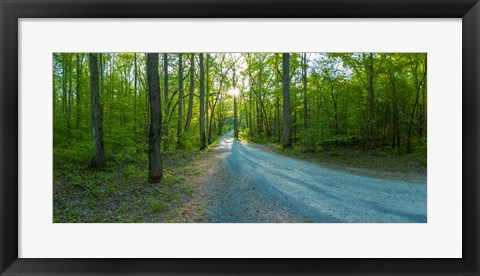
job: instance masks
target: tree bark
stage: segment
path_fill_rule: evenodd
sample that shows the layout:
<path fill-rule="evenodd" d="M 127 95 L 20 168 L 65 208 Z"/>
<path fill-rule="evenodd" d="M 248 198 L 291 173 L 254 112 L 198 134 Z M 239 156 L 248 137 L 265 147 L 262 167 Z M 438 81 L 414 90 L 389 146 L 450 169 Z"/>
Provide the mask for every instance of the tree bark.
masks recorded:
<path fill-rule="evenodd" d="M 415 100 L 411 115 L 410 116 L 408 131 L 407 142 L 407 153 L 411 153 L 413 150 L 412 151 L 411 140 L 411 134 L 414 116 L 416 112 L 418 103 L 419 103 L 420 92 L 423 84 L 425 80 L 427 71 L 427 64 L 425 59 L 423 76 L 422 76 L 421 80 L 418 80 L 418 62 L 415 66 L 414 71 L 414 76 L 416 92 Z"/>
<path fill-rule="evenodd" d="M 392 75 L 391 77 L 390 75 L 390 81 L 392 85 L 393 99 L 393 132 L 392 147 L 394 150 L 397 145 L 398 149 L 398 154 L 401 154 L 401 142 L 399 120 L 398 100 L 397 95 L 395 82 Z"/>
<path fill-rule="evenodd" d="M 330 93 L 331 95 L 332 101 L 334 108 L 335 129 L 335 135 L 338 135 L 339 133 L 339 126 L 338 113 L 338 109 L 337 100 L 335 97 L 335 92 L 334 94 L 335 88 L 335 80 L 333 79 L 330 81 L 331 85 Z M 338 137 L 336 137 L 335 140 L 335 146 L 337 146 L 337 141 Z"/>
<path fill-rule="evenodd" d="M 137 135 L 137 55 L 135 52 L 134 57 L 134 119 L 134 128 L 133 126 L 134 132 L 134 139 L 136 143 Z"/>
<path fill-rule="evenodd" d="M 296 143 L 297 141 L 297 109 L 296 98 L 294 101 L 293 113 L 294 113 L 292 125 L 293 125 L 293 139 L 292 141 Z"/>
<path fill-rule="evenodd" d="M 262 137 L 263 131 L 263 127 L 262 129 L 263 124 L 262 119 L 263 119 L 259 104 L 259 101 L 255 101 L 256 118 L 257 128 L 258 136 L 261 137 Z"/>
<path fill-rule="evenodd" d="M 52 97 L 53 103 L 53 111 L 55 115 L 56 107 L 56 102 L 57 94 L 55 82 L 55 74 L 56 73 L 52 72 L 52 83 L 53 93 Z"/>
<path fill-rule="evenodd" d="M 164 138 L 164 150 L 168 150 L 169 132 L 169 95 L 168 74 L 168 54 L 164 53 L 163 55 L 164 77 L 164 97 L 165 111 L 164 126 L 164 130 L 163 134 Z"/>
<path fill-rule="evenodd" d="M 67 73 L 66 58 L 66 54 L 63 54 L 62 57 L 62 108 L 64 116 L 66 115 L 67 107 Z"/>
<path fill-rule="evenodd" d="M 292 149 L 291 130 L 291 124 L 290 101 L 290 67 L 289 63 L 290 55 L 289 53 L 284 53 L 282 57 L 283 61 L 283 119 L 283 148 L 288 149 L 286 148 Z"/>
<path fill-rule="evenodd" d="M 234 96 L 234 138 L 238 139 L 238 125 L 237 108 L 237 98 L 238 97 Z"/>
<path fill-rule="evenodd" d="M 257 106 L 257 111 L 259 134 L 260 138 L 262 136 L 264 129 L 264 118 L 266 121 L 266 117 L 265 119 L 262 109 L 263 108 L 262 91 L 262 72 L 263 67 L 262 66 L 259 70 L 258 77 L 258 91 L 257 95 L 258 99 Z"/>
<path fill-rule="evenodd" d="M 68 54 L 69 56 L 68 70 L 69 74 L 68 80 L 69 82 L 68 99 L 67 118 L 67 135 L 69 142 L 70 140 L 71 135 L 72 117 L 72 104 L 73 94 L 73 90 L 72 73 L 73 75 L 72 69 L 72 65 L 71 54 Z"/>
<path fill-rule="evenodd" d="M 185 131 L 188 131 L 189 129 L 192 116 L 192 112 L 194 95 L 194 54 L 190 54 L 190 78 L 189 97 L 189 101 L 188 110 L 185 128 Z"/>
<path fill-rule="evenodd" d="M 277 140 L 279 143 L 281 139 L 280 122 L 280 98 L 278 94 L 276 97 L 276 126 Z"/>
<path fill-rule="evenodd" d="M 374 63 L 373 53 L 370 53 L 369 56 L 369 89 L 370 117 L 370 148 L 373 149 L 376 147 L 376 128 L 375 111 L 375 107 L 374 86 L 374 76 L 373 61 Z"/>
<path fill-rule="evenodd" d="M 163 176 L 162 165 L 160 154 L 160 142 L 162 118 L 160 95 L 159 76 L 158 72 L 159 54 L 153 53 L 149 53 L 147 56 L 147 72 L 148 84 L 149 100 L 151 113 L 149 135 L 149 169 L 148 180 L 152 183 L 158 183 Z"/>
<path fill-rule="evenodd" d="M 147 69 L 145 69 L 144 74 L 144 84 L 146 92 L 145 95 L 145 105 L 144 122 L 144 135 L 146 143 L 148 143 L 149 137 L 150 117 L 150 113 L 151 113 L 150 109 L 149 100 L 149 95 L 148 78 Z M 145 52 L 144 57 L 145 61 L 148 66 L 148 54 L 146 53 Z"/>
<path fill-rule="evenodd" d="M 183 87 L 183 56 L 180 52 L 179 57 L 179 73 L 178 77 L 179 89 L 178 112 L 177 133 L 177 148 L 181 148 L 183 144 L 182 142 L 183 118 L 183 98 L 184 94 Z"/>
<path fill-rule="evenodd" d="M 80 58 L 80 54 L 77 53 L 76 56 L 76 112 L 77 110 L 76 119 L 76 128 L 78 129 L 80 128 L 81 118 L 81 90 L 80 92 L 81 86 L 81 73 Z"/>
<path fill-rule="evenodd" d="M 307 53 L 304 53 L 303 56 L 303 90 L 304 94 L 303 101 L 303 110 L 304 128 L 307 129 L 308 127 L 308 111 L 307 106 L 308 108 L 307 99 Z"/>
<path fill-rule="evenodd" d="M 249 119 L 248 117 L 249 123 L 249 137 L 252 138 L 253 136 L 253 114 L 252 116 L 253 110 L 253 89 L 254 88 L 250 87 L 249 92 Z M 252 83 L 251 80 L 250 83 Z"/>
<path fill-rule="evenodd" d="M 91 165 L 97 168 L 101 169 L 105 167 L 106 161 L 103 138 L 102 110 L 100 103 L 99 88 L 99 74 L 98 69 L 97 54 L 89 54 L 90 70 L 90 84 L 91 106 L 91 123 L 92 127 L 93 149 L 93 156 L 91 160 Z"/>
<path fill-rule="evenodd" d="M 105 93 L 104 76 L 104 69 L 103 54 L 101 53 L 98 54 L 100 72 L 99 73 L 99 94 L 104 100 L 105 107 L 107 105 L 107 101 L 108 99 L 106 91 Z M 108 109 L 107 109 L 102 112 L 102 117 L 103 121 L 107 126 L 107 113 Z M 103 134 L 105 135 L 105 129 Z"/>
<path fill-rule="evenodd" d="M 206 108 L 205 106 L 206 125 L 207 144 L 211 144 L 212 142 L 212 138 L 209 121 L 209 101 L 210 85 L 209 87 L 210 79 L 209 73 L 210 71 L 210 64 L 209 59 L 210 55 L 206 53 L 206 87 L 205 102 Z"/>
<path fill-rule="evenodd" d="M 204 68 L 203 53 L 199 53 L 200 67 L 200 116 L 199 120 L 200 124 L 200 150 L 205 150 L 206 148 L 205 125 L 204 127 L 205 112 L 204 107 L 205 109 L 204 100 Z"/>

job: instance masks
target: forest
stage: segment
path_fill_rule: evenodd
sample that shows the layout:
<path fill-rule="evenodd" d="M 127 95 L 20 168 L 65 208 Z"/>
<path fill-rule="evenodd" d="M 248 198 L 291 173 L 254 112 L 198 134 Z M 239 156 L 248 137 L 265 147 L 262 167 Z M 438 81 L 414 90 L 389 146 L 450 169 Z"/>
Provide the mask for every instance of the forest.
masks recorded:
<path fill-rule="evenodd" d="M 168 220 L 163 211 L 195 193 L 195 188 L 187 181 L 204 173 L 191 162 L 206 156 L 223 135 L 233 130 L 233 136 L 240 141 L 273 146 L 283 153 L 293 152 L 315 156 L 334 151 L 347 153 L 355 151 L 364 155 L 375 156 L 381 162 L 382 158 L 399 159 L 414 155 L 420 166 L 426 167 L 427 135 L 427 53 L 53 53 L 53 141 L 54 171 L 54 222 L 136 222 Z"/>

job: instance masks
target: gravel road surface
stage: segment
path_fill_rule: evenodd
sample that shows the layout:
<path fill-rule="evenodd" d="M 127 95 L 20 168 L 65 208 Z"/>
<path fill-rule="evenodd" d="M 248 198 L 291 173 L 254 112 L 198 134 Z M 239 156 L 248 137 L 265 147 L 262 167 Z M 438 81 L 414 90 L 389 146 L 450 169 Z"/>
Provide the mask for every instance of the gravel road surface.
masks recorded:
<path fill-rule="evenodd" d="M 369 223 L 380 222 L 401 222 L 406 223 L 427 222 L 427 184 L 366 177 L 328 169 L 315 164 L 297 160 L 260 149 L 249 144 L 233 139 L 231 131 L 221 138 L 219 144 L 214 150 L 213 158 L 217 158 L 215 174 L 210 177 L 205 187 L 206 193 L 210 197 L 206 212 L 206 221 L 215 223 L 300 222 L 322 223 L 361 222 Z"/>

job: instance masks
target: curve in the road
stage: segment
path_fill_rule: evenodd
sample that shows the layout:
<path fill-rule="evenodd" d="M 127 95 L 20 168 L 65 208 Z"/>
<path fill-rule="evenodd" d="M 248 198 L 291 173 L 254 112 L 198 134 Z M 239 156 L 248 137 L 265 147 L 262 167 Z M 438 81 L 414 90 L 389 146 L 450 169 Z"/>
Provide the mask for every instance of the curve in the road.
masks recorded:
<path fill-rule="evenodd" d="M 231 132 L 222 137 L 215 151 L 221 159 L 221 167 L 217 174 L 212 177 L 207 185 L 208 192 L 212 197 L 212 202 L 207 211 L 207 220 L 211 222 L 328 222 L 332 223 L 345 222 L 364 223 L 415 222 L 427 222 L 427 184 L 366 177 L 328 169 L 315 164 L 297 160 L 271 153 L 233 139 Z"/>

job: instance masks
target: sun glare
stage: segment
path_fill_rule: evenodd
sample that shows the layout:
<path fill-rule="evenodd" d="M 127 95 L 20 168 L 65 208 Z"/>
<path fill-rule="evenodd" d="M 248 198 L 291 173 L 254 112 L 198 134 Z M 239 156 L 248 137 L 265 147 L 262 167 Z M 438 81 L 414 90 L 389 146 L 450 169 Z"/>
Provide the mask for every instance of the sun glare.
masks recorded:
<path fill-rule="evenodd" d="M 238 96 L 239 92 L 240 91 L 236 88 L 232 89 L 231 88 L 228 92 L 229 94 L 235 96 L 235 97 Z"/>

